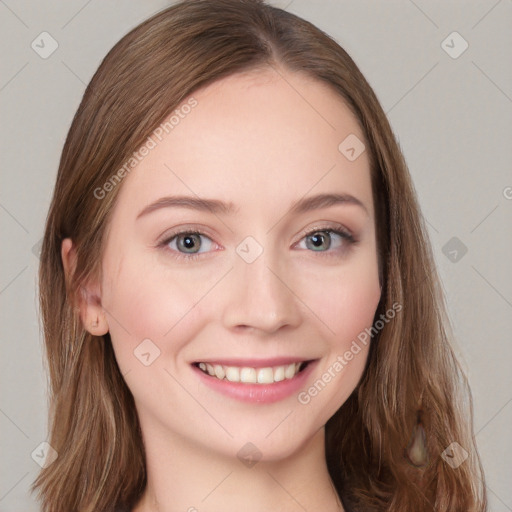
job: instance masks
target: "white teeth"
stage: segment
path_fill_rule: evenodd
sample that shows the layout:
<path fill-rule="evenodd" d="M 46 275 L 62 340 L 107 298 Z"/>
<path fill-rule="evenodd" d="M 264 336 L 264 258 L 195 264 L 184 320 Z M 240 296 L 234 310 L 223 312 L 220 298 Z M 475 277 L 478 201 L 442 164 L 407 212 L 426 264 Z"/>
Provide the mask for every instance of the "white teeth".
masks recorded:
<path fill-rule="evenodd" d="M 281 381 L 285 379 L 285 371 L 283 366 L 279 366 L 279 367 L 274 368 L 273 375 L 275 383 Z"/>
<path fill-rule="evenodd" d="M 245 367 L 241 369 L 240 374 L 240 382 L 249 383 L 255 383 L 257 382 L 256 373 L 256 369 L 252 368 Z"/>
<path fill-rule="evenodd" d="M 237 367 L 226 367 L 226 372 L 225 370 L 227 380 L 233 382 L 239 382 L 240 380 L 240 369 Z"/>
<path fill-rule="evenodd" d="M 285 377 L 286 379 L 290 379 L 295 375 L 297 366 L 296 368 L 295 362 L 291 364 L 286 366 L 285 369 Z"/>
<path fill-rule="evenodd" d="M 274 382 L 274 377 L 272 368 L 262 368 L 257 371 L 257 382 L 260 383 L 268 384 Z"/>
<path fill-rule="evenodd" d="M 268 384 L 282 381 L 286 379 L 291 379 L 296 376 L 302 363 L 300 362 L 280 366 L 259 368 L 228 366 L 201 362 L 197 366 L 205 373 L 220 380 L 224 379 L 233 382 Z"/>
<path fill-rule="evenodd" d="M 218 379 L 222 379 L 225 377 L 225 373 L 224 368 L 220 365 L 215 365 L 214 367 L 214 371 L 215 375 Z"/>

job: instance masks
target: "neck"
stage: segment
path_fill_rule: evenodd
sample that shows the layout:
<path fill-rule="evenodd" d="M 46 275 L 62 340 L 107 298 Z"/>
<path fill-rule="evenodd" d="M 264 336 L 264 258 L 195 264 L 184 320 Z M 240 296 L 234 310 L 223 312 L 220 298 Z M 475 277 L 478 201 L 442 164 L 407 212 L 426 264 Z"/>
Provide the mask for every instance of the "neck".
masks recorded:
<path fill-rule="evenodd" d="M 191 446 L 183 439 L 173 440 L 172 444 L 156 435 L 145 436 L 147 488 L 132 512 L 202 512 L 220 510 L 226 512 L 243 510 L 249 512 L 273 509 L 288 512 L 300 510 L 322 510 L 326 512 L 343 512 L 343 508 L 329 476 L 325 460 L 324 429 L 320 429 L 307 444 L 285 459 L 272 461 L 260 460 L 253 465 L 234 456 L 229 458 L 217 453 L 206 452 L 196 446 Z"/>

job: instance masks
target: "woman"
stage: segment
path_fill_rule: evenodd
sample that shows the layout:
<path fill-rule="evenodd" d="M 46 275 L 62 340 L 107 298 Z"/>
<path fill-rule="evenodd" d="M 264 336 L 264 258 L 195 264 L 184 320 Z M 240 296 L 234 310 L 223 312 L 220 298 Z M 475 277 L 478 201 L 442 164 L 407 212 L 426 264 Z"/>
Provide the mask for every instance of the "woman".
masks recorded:
<path fill-rule="evenodd" d="M 407 168 L 380 104 L 356 65 L 339 45 L 308 22 L 256 0 L 194 0 L 173 5 L 135 28 L 110 51 L 88 86 L 65 143 L 45 234 L 40 267 L 40 293 L 51 382 L 51 445 L 58 455 L 35 480 L 44 511 L 129 511 L 224 510 L 482 511 L 487 508 L 480 463 L 472 435 L 471 396 L 449 343 L 449 324 L 424 224 Z"/>

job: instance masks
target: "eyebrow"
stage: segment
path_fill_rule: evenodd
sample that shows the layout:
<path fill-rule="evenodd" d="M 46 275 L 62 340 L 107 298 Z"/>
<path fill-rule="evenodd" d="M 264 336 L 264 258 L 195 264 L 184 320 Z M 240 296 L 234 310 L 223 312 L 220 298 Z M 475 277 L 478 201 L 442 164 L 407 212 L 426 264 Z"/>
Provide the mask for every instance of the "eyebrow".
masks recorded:
<path fill-rule="evenodd" d="M 137 215 L 137 219 L 150 213 L 163 208 L 183 208 L 209 212 L 215 214 L 232 214 L 239 211 L 232 202 L 226 203 L 216 199 L 209 199 L 187 196 L 169 196 L 161 198 L 147 206 Z M 343 194 L 320 194 L 313 196 L 302 198 L 291 205 L 289 213 L 299 214 L 314 210 L 337 205 L 356 205 L 360 207 L 368 214 L 368 210 L 362 201 L 349 194 L 341 193 Z"/>
<path fill-rule="evenodd" d="M 344 194 L 319 194 L 314 196 L 303 198 L 294 203 L 290 209 L 290 213 L 303 213 L 314 210 L 337 205 L 356 205 L 360 207 L 368 214 L 368 210 L 362 201 L 352 195 L 343 193 Z"/>

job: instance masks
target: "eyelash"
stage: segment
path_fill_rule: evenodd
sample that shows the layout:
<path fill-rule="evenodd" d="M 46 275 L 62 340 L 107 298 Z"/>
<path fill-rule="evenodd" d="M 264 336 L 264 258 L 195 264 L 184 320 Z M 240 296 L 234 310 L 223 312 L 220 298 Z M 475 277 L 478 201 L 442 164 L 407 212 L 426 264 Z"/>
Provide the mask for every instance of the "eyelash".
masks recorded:
<path fill-rule="evenodd" d="M 192 261 L 201 257 L 205 253 L 187 254 L 167 248 L 168 244 L 174 240 L 178 236 L 183 234 L 204 236 L 212 240 L 207 234 L 201 231 L 192 229 L 186 229 L 173 233 L 158 243 L 158 247 L 171 251 L 173 253 L 173 257 L 179 260 L 185 260 Z M 307 237 L 320 232 L 338 235 L 348 244 L 348 248 L 358 242 L 353 235 L 344 229 L 340 228 L 315 228 L 302 234 L 302 236 L 298 243 Z M 329 257 L 336 256 L 331 249 L 326 251 L 309 251 L 312 252 L 317 252 L 321 254 L 325 257 Z"/>

